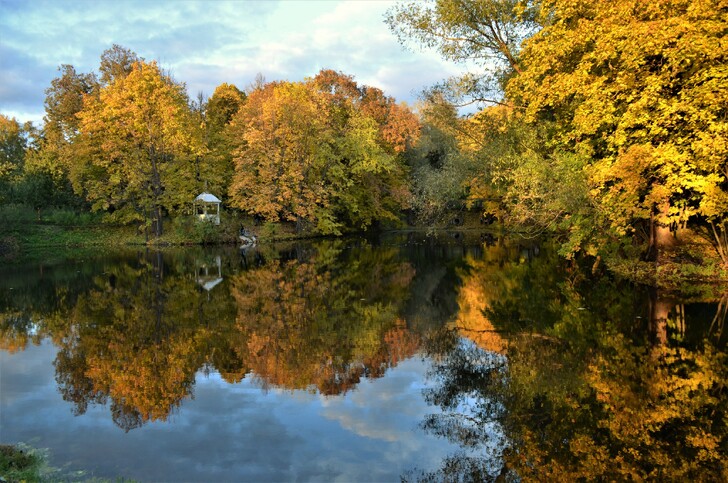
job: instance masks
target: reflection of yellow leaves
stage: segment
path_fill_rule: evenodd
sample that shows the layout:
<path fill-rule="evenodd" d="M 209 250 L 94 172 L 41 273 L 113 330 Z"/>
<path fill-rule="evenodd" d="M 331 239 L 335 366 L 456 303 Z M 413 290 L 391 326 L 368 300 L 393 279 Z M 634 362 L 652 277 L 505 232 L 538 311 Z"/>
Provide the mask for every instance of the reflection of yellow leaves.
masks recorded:
<path fill-rule="evenodd" d="M 11 354 L 22 351 L 26 348 L 29 340 L 29 335 L 21 331 L 13 330 L 12 325 L 6 328 L 4 326 L 0 332 L 0 350 L 5 350 Z M 14 315 L 5 315 L 8 320 Z M 6 325 L 5 323 L 1 325 Z"/>
<path fill-rule="evenodd" d="M 494 325 L 484 316 L 483 311 L 488 305 L 489 299 L 481 280 L 476 277 L 466 277 L 459 291 L 457 300 L 459 309 L 456 324 L 458 329 L 462 335 L 470 339 L 483 349 L 504 354 L 506 350 L 506 342 L 495 330 Z"/>
<path fill-rule="evenodd" d="M 338 394 L 353 388 L 365 374 L 369 377 L 380 377 L 387 368 L 412 355 L 419 345 L 419 339 L 411 335 L 397 315 L 397 302 L 402 302 L 413 275 L 412 267 L 385 258 L 374 260 L 362 253 L 356 263 L 343 271 L 336 266 L 336 252 L 322 251 L 319 256 L 308 261 L 291 260 L 284 262 L 276 260 L 231 279 L 231 293 L 237 305 L 236 329 L 246 341 L 247 357 L 246 363 L 264 384 L 296 389 L 316 389 L 325 394 Z"/>

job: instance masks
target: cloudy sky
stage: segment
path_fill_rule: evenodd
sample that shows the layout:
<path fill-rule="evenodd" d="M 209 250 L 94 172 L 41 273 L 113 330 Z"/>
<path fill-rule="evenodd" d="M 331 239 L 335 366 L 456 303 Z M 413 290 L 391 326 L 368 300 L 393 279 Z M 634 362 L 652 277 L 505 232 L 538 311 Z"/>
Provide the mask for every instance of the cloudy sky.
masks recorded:
<path fill-rule="evenodd" d="M 396 2 L 381 0 L 238 0 L 234 1 L 140 0 L 0 0 L 0 113 L 25 121 L 39 122 L 43 115 L 44 91 L 58 74 L 58 65 L 71 64 L 80 72 L 97 71 L 101 53 L 115 43 L 132 50 L 147 60 L 156 60 L 179 81 L 185 82 L 192 97 L 201 91 L 208 97 L 221 82 L 232 83 L 243 89 L 252 83 L 257 73 L 262 73 L 266 80 L 301 80 L 325 67 L 353 75 L 358 83 L 379 87 L 398 100 L 413 103 L 421 89 L 459 71 L 458 66 L 443 62 L 435 52 L 404 49 L 384 23 L 385 12 Z"/>

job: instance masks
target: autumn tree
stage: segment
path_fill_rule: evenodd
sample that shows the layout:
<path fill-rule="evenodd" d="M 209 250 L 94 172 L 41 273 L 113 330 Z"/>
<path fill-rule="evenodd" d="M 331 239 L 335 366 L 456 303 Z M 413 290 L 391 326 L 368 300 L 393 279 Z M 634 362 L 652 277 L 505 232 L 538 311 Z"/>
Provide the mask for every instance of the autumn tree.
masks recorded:
<path fill-rule="evenodd" d="M 511 80 L 508 90 L 510 97 L 525 108 L 529 119 L 538 122 L 549 120 L 555 122 L 554 142 L 562 149 L 587 155 L 592 161 L 586 169 L 590 189 L 607 228 L 615 238 L 644 232 L 648 245 L 647 257 L 653 259 L 675 239 L 669 228 L 690 223 L 708 225 L 725 263 L 726 220 L 728 216 L 726 111 L 724 103 L 717 101 L 728 96 L 725 50 L 727 4 L 717 0 L 621 3 L 618 7 L 603 1 L 579 2 L 554 0 L 543 2 L 541 17 L 543 29 L 527 42 L 521 54 L 522 73 Z"/>
<path fill-rule="evenodd" d="M 102 54 L 99 68 L 100 76 L 99 80 L 102 85 L 108 85 L 119 79 L 124 78 L 132 72 L 135 64 L 145 59 L 139 57 L 136 53 L 127 48 L 114 43 L 111 48 L 105 50 Z"/>
<path fill-rule="evenodd" d="M 223 83 L 216 87 L 212 95 L 208 100 L 206 110 L 206 119 L 210 129 L 214 133 L 220 133 L 233 118 L 245 102 L 247 95 L 233 84 Z"/>
<path fill-rule="evenodd" d="M 397 103 L 394 98 L 387 96 L 378 88 L 358 85 L 351 76 L 328 69 L 323 69 L 309 82 L 324 95 L 332 109 L 330 124 L 334 130 L 344 175 L 347 179 L 342 181 L 346 190 L 339 197 L 338 217 L 344 220 L 347 226 L 364 228 L 376 221 L 397 219 L 398 212 L 409 204 L 410 195 L 404 158 L 405 151 L 413 146 L 420 134 L 420 123 L 408 107 Z"/>
<path fill-rule="evenodd" d="M 204 157 L 196 156 L 196 178 L 199 184 L 199 188 L 211 191 L 221 196 L 226 195 L 233 174 L 232 151 L 233 147 L 227 128 L 233 118 L 245 102 L 247 95 L 233 84 L 223 83 L 216 87 L 212 96 L 205 102 L 203 115 L 200 120 L 203 140 L 207 149 Z"/>
<path fill-rule="evenodd" d="M 404 166 L 398 154 L 417 133 L 416 119 L 403 108 L 379 95 L 383 107 L 379 122 L 362 108 L 364 96 L 350 77 L 323 70 L 319 77 L 300 83 L 282 82 L 272 83 L 254 91 L 231 124 L 230 133 L 237 147 L 234 153 L 235 172 L 229 194 L 235 206 L 273 221 L 284 220 L 296 222 L 299 229 L 307 225 L 320 233 L 340 233 L 343 228 L 364 228 L 381 219 L 396 219 L 396 212 L 406 199 Z"/>
<path fill-rule="evenodd" d="M 478 71 L 449 79 L 435 88 L 434 92 L 445 93 L 452 102 L 501 102 L 502 88 L 509 77 L 515 72 L 520 72 L 520 57 L 521 42 L 537 28 L 535 2 L 516 0 L 434 0 L 426 2 L 399 3 L 388 11 L 386 21 L 389 27 L 398 37 L 401 44 L 407 45 L 414 41 L 425 47 L 435 49 L 444 59 L 465 64 L 475 65 Z"/>
<path fill-rule="evenodd" d="M 50 87 L 46 89 L 44 122 L 33 147 L 27 154 L 25 184 L 31 199 L 26 200 L 36 208 L 49 205 L 60 199 L 72 200 L 69 174 L 76 161 L 75 145 L 79 132 L 79 120 L 77 116 L 83 107 L 83 99 L 98 90 L 98 82 L 95 75 L 79 73 L 73 66 L 65 64 L 59 67 L 60 76 L 52 80 Z"/>
<path fill-rule="evenodd" d="M 162 220 L 165 211 L 176 211 L 194 197 L 194 172 L 191 159 L 203 149 L 196 135 L 184 87 L 162 73 L 156 63 L 136 62 L 129 74 L 102 88 L 98 96 L 86 96 L 84 108 L 79 115 L 81 138 L 79 156 L 84 162 L 78 162 L 71 174 L 76 189 L 83 192 L 95 210 L 102 210 L 113 214 L 114 218 L 124 221 L 143 220 L 151 223 L 157 236 L 162 234 Z"/>
<path fill-rule="evenodd" d="M 325 218 L 331 202 L 329 192 L 324 189 L 321 175 L 325 166 L 329 163 L 332 140 L 325 121 L 327 110 L 323 99 L 301 84 L 284 82 L 268 85 L 263 89 L 252 92 L 246 104 L 240 111 L 231 128 L 239 146 L 234 153 L 235 171 L 229 194 L 233 205 L 273 221 L 285 220 L 298 222 L 299 228 L 304 221 L 316 222 L 320 218 Z"/>

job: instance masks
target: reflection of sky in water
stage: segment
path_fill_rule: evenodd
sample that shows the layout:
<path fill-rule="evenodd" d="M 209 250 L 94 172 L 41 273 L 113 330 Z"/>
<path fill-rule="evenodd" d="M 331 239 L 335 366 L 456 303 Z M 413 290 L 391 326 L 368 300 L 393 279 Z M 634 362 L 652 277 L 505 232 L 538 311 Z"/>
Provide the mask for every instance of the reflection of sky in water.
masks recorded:
<path fill-rule="evenodd" d="M 396 481 L 402 473 L 414 467 L 434 469 L 454 447 L 421 431 L 418 426 L 424 415 L 433 411 L 423 400 L 421 391 L 427 366 L 418 357 L 404 361 L 380 379 L 364 380 L 356 389 L 341 396 L 331 397 L 300 391 L 272 390 L 265 392 L 247 379 L 232 386 L 214 373 L 208 376 L 198 374 L 193 399 L 187 399 L 167 422 L 151 422 L 126 434 L 114 425 L 108 407 L 90 407 L 85 415 L 73 417 L 71 404 L 63 401 L 57 389 L 52 362 L 56 351 L 51 344 L 45 343 L 12 355 L 0 351 L 0 441 L 4 443 L 25 442 L 37 447 L 50 448 L 53 466 L 67 465 L 68 470 L 86 469 L 92 476 L 107 477 L 122 476 L 147 481 L 256 481 L 265 480 Z"/>

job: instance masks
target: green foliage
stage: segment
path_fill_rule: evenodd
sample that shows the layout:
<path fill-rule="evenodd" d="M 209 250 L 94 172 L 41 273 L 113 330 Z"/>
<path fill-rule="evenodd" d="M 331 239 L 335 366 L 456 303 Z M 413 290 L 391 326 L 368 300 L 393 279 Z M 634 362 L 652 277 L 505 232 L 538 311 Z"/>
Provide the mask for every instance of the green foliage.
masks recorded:
<path fill-rule="evenodd" d="M 37 221 L 38 215 L 30 206 L 23 204 L 5 204 L 0 206 L 0 223 L 6 226 L 10 226 Z"/>
<path fill-rule="evenodd" d="M 180 244 L 215 244 L 234 243 L 238 242 L 238 232 L 240 223 L 231 216 L 223 214 L 219 226 L 211 222 L 201 221 L 192 216 L 179 215 L 172 219 L 172 229 L 157 241 L 161 243 Z"/>
<path fill-rule="evenodd" d="M 10 445 L 4 444 L 0 446 L 0 475 L 5 481 L 14 482 L 36 482 L 47 481 L 54 470 L 48 467 L 46 453 L 40 450 L 32 448 L 24 444 Z"/>
<path fill-rule="evenodd" d="M 469 63 L 493 72 L 495 75 L 467 74 L 459 78 L 451 79 L 434 91 L 448 94 L 457 101 L 468 100 L 497 101 L 503 84 L 514 71 L 519 71 L 521 43 L 536 27 L 536 9 L 533 2 L 516 0 L 435 0 L 426 2 L 399 3 L 388 11 L 386 22 L 404 46 L 413 41 L 438 51 L 443 58 L 460 63 Z"/>
<path fill-rule="evenodd" d="M 419 110 L 423 127 L 418 141 L 406 154 L 406 159 L 409 166 L 412 186 L 412 206 L 421 222 L 430 223 L 443 218 L 454 204 L 463 204 L 469 194 L 468 187 L 469 181 L 476 177 L 479 169 L 477 162 L 467 151 L 459 149 L 458 142 L 459 127 L 463 122 L 457 118 L 455 107 L 441 99 L 436 102 L 428 102 Z"/>

